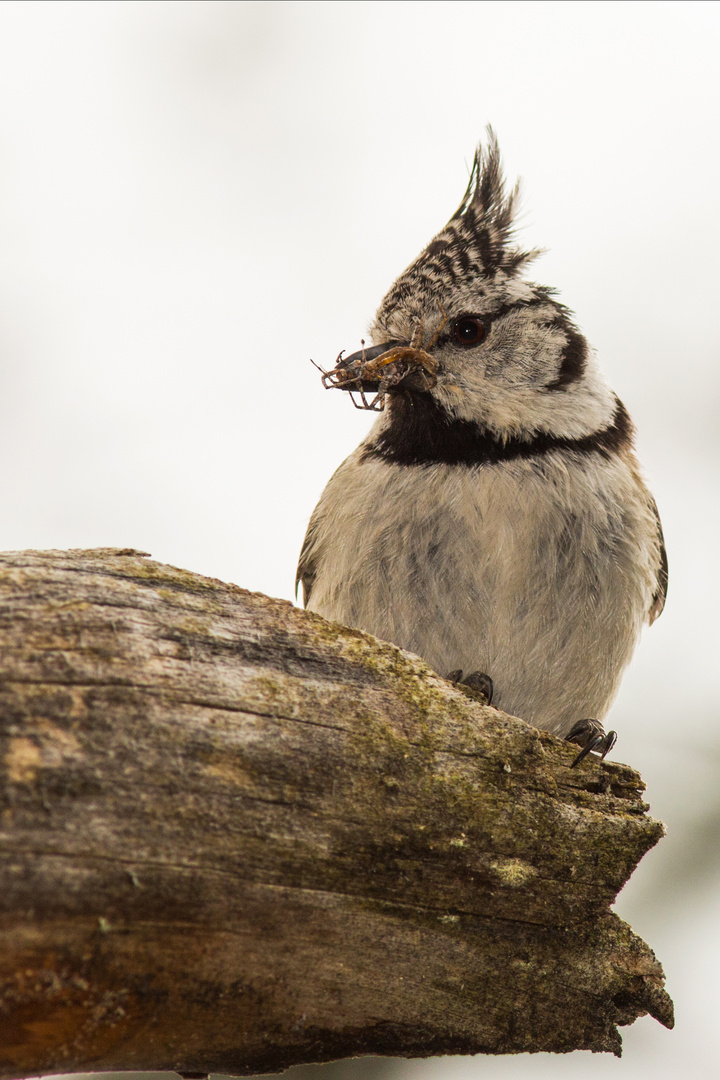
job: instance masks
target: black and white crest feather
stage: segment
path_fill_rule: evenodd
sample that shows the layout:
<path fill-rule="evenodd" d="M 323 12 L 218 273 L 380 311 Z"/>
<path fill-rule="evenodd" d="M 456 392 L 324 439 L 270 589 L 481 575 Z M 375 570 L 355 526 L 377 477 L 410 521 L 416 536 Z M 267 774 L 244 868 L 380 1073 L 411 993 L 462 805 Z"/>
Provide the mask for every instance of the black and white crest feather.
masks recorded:
<path fill-rule="evenodd" d="M 450 290 L 469 283 L 481 277 L 491 279 L 499 274 L 510 278 L 540 253 L 537 249 L 522 250 L 513 244 L 514 225 L 519 199 L 519 182 L 510 192 L 506 193 L 498 143 L 493 130 L 489 126 L 487 148 L 480 144 L 475 153 L 469 182 L 461 203 L 444 228 L 397 280 L 386 296 L 377 315 L 378 324 L 387 324 L 396 308 L 407 306 L 415 295 L 442 300 Z"/>

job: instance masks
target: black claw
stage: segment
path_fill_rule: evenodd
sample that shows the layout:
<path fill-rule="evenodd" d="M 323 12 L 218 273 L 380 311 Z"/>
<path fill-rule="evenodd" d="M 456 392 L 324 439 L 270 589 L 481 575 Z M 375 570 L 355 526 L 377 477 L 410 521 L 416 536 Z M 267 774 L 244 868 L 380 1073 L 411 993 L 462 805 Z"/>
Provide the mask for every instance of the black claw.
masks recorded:
<path fill-rule="evenodd" d="M 492 679 L 487 674 L 476 671 L 467 676 L 462 682 L 472 690 L 481 695 L 485 698 L 488 705 L 492 703 L 494 688 Z"/>
<path fill-rule="evenodd" d="M 601 758 L 604 759 L 608 753 L 614 746 L 617 741 L 617 734 L 614 730 L 610 730 L 605 737 L 604 744 L 602 749 Z"/>
<path fill-rule="evenodd" d="M 493 696 L 493 680 L 487 675 L 480 672 L 474 672 L 463 679 L 463 670 L 458 669 L 449 673 L 446 678 L 468 696 L 490 706 Z"/>
<path fill-rule="evenodd" d="M 598 735 L 593 738 L 589 738 L 584 747 L 572 762 L 571 767 L 572 768 L 576 767 L 591 751 L 598 749 L 599 745 L 604 741 L 604 737 L 602 735 Z"/>
<path fill-rule="evenodd" d="M 580 745 L 582 749 L 570 766 L 575 767 L 591 752 L 599 753 L 603 760 L 618 740 L 616 731 L 610 731 L 606 734 L 602 726 L 597 720 L 585 719 L 575 723 L 566 737 L 566 741 L 574 742 Z"/>

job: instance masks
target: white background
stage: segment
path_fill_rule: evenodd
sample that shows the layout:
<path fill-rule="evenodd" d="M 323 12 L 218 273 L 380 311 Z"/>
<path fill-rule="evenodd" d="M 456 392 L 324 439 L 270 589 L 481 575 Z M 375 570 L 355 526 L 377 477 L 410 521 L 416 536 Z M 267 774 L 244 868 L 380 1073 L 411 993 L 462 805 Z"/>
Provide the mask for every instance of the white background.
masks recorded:
<path fill-rule="evenodd" d="M 638 425 L 640 453 L 662 513 L 672 572 L 667 612 L 645 637 L 610 719 L 621 735 L 614 755 L 642 770 L 654 814 L 666 821 L 670 835 L 646 859 L 616 906 L 663 960 L 678 1014 L 672 1034 L 647 1017 L 626 1031 L 623 1061 L 590 1054 L 369 1064 L 362 1075 L 427 1079 L 513 1076 L 716 1077 L 720 1071 L 717 1017 L 720 1006 L 720 808 L 717 661 L 720 368 L 718 364 L 719 5 L 709 2 L 240 3 L 236 2 L 3 2 L 0 10 L 0 548 L 136 546 L 165 561 L 289 599 L 305 524 L 326 480 L 370 424 L 343 396 L 323 392 L 309 357 L 329 367 L 340 349 L 355 350 L 389 284 L 454 212 L 465 186 L 473 150 L 488 121 L 497 129 L 509 177 L 524 176 L 523 242 L 550 249 L 531 271 L 535 280 L 560 289 Z"/>

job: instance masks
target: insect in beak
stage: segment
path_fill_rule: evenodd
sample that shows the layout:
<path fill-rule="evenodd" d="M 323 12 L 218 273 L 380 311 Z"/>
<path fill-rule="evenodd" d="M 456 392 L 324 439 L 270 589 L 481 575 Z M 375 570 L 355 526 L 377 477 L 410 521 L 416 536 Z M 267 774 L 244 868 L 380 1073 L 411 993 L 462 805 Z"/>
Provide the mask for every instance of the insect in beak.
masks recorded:
<path fill-rule="evenodd" d="M 342 353 L 338 356 L 335 367 L 328 372 L 318 367 L 322 374 L 322 384 L 326 389 L 337 388 L 349 391 L 356 408 L 377 411 L 383 411 L 388 391 L 402 385 L 417 390 L 429 390 L 436 384 L 439 365 L 432 355 L 420 347 L 422 332 L 422 326 L 409 345 L 392 340 L 368 349 L 364 347 L 343 360 Z M 359 395 L 361 404 L 355 402 L 354 393 Z M 367 391 L 375 394 L 369 401 L 366 395 Z"/>

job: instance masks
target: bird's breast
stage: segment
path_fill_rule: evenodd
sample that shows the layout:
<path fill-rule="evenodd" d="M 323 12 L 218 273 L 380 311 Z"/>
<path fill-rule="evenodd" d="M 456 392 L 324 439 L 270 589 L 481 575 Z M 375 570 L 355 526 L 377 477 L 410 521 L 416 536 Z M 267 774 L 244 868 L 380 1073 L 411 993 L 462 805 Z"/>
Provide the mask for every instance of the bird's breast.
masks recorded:
<path fill-rule="evenodd" d="M 309 607 L 328 618 L 363 629 L 421 656 L 441 675 L 458 668 L 484 671 L 494 679 L 499 707 L 551 728 L 553 712 L 562 714 L 561 727 L 576 708 L 598 717 L 607 709 L 621 672 L 633 648 L 652 594 L 652 574 L 640 556 L 644 529 L 650 528 L 641 490 L 622 461 L 586 458 L 554 460 L 552 455 L 473 468 L 444 464 L 398 467 L 358 452 L 336 473 L 323 498 L 318 526 L 319 568 Z"/>

